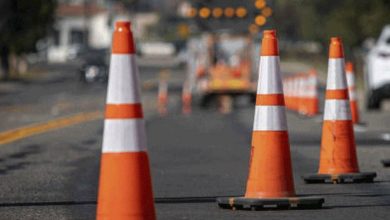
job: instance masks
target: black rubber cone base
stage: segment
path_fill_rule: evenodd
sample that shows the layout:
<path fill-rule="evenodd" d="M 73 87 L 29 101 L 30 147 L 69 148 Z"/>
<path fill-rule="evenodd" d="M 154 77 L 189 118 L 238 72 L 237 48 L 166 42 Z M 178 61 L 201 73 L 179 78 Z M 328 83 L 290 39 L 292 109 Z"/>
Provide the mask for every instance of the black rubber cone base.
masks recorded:
<path fill-rule="evenodd" d="M 280 209 L 317 209 L 321 208 L 323 203 L 324 203 L 324 199 L 320 197 L 296 197 L 274 198 L 257 198 L 235 197 L 220 197 L 216 199 L 216 200 L 220 208 L 236 210 L 251 210 L 255 211 L 259 210 Z"/>
<path fill-rule="evenodd" d="M 302 176 L 303 180 L 307 183 L 331 183 L 335 184 L 346 183 L 371 183 L 376 176 L 376 172 L 362 172 L 360 173 L 354 173 L 336 174 L 332 175 L 328 174 L 310 174 Z"/>
<path fill-rule="evenodd" d="M 390 159 L 386 159 L 381 161 L 384 167 L 390 167 Z"/>

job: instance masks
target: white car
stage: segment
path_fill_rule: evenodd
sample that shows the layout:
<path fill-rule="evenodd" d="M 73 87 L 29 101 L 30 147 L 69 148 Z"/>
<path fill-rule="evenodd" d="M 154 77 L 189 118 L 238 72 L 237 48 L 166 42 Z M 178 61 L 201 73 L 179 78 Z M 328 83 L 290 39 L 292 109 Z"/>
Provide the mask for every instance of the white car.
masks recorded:
<path fill-rule="evenodd" d="M 367 92 L 367 109 L 379 109 L 381 105 L 381 102 L 383 99 L 390 98 L 390 25 L 386 25 L 383 29 L 381 34 L 378 40 L 373 48 L 369 52 L 366 61 L 365 77 Z"/>
<path fill-rule="evenodd" d="M 175 52 L 175 48 L 173 44 L 168 42 L 143 42 L 139 44 L 139 50 L 141 54 L 141 56 L 159 56 L 161 57 L 174 56 Z"/>

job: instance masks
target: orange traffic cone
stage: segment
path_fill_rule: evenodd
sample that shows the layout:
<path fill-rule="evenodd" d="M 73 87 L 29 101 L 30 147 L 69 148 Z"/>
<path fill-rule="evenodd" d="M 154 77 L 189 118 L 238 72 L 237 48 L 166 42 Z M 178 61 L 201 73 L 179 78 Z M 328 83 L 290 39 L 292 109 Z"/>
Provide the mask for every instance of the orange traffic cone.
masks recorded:
<path fill-rule="evenodd" d="M 318 114 L 318 108 L 319 110 L 318 103 L 319 103 L 318 98 L 317 85 L 318 87 L 317 77 L 317 73 L 313 68 L 311 71 L 310 69 L 307 79 L 307 95 L 306 100 L 307 106 L 307 110 L 306 114 L 309 116 L 314 116 Z"/>
<path fill-rule="evenodd" d="M 306 94 L 307 96 L 306 83 L 307 83 L 305 74 L 304 73 L 300 73 L 299 75 L 298 73 L 298 113 L 304 115 L 306 115 L 307 111 Z"/>
<path fill-rule="evenodd" d="M 251 157 L 250 161 L 246 192 L 244 197 L 217 198 L 218 205 L 223 208 L 242 209 L 254 209 L 269 208 L 269 206 L 280 208 L 292 208 L 296 207 L 303 208 L 318 208 L 322 206 L 323 198 L 313 197 L 296 197 L 294 187 L 290 155 L 288 132 L 285 112 L 283 91 L 279 66 L 279 58 L 276 34 L 274 30 L 264 31 L 262 44 L 257 95 L 254 122 L 254 130 L 252 134 L 252 138 Z"/>
<path fill-rule="evenodd" d="M 286 103 L 285 101 L 286 107 L 287 109 L 292 110 L 293 96 L 293 77 L 291 76 L 289 76 L 286 78 L 287 94 L 285 94 L 285 97 L 287 97 Z"/>
<path fill-rule="evenodd" d="M 344 54 L 341 39 L 337 37 L 331 38 L 329 57 L 328 71 L 327 88 L 325 98 L 325 105 L 320 158 L 320 162 L 318 174 L 310 174 L 303 177 L 307 183 L 330 182 L 336 183 L 351 182 L 372 182 L 376 174 L 375 172 L 363 173 L 359 172 L 356 150 L 353 127 L 351 117 L 344 63 Z"/>
<path fill-rule="evenodd" d="M 157 106 L 158 104 L 158 111 L 161 117 L 167 115 L 168 111 L 167 109 L 168 101 L 168 85 L 166 80 L 163 79 L 159 81 L 158 94 L 158 98 L 157 96 L 158 101 Z"/>
<path fill-rule="evenodd" d="M 191 107 L 192 97 L 191 92 L 191 88 L 189 84 L 189 81 L 185 81 L 183 85 L 182 96 L 182 113 L 186 115 L 190 114 L 192 110 Z"/>
<path fill-rule="evenodd" d="M 290 97 L 291 97 L 290 92 L 290 82 L 289 77 L 286 77 L 282 79 L 283 89 L 284 96 L 285 102 L 285 106 L 288 110 L 290 107 L 290 102 L 291 104 Z"/>
<path fill-rule="evenodd" d="M 348 85 L 349 96 L 351 111 L 352 121 L 354 124 L 358 124 L 360 120 L 359 115 L 358 105 L 357 101 L 355 85 L 355 79 L 354 70 L 352 62 L 346 62 L 345 68 L 346 68 L 347 85 Z"/>
<path fill-rule="evenodd" d="M 146 141 L 142 107 L 141 105 L 138 70 L 135 59 L 135 50 L 132 33 L 130 29 L 130 22 L 120 21 L 115 24 L 113 36 L 112 54 L 111 58 L 105 118 L 99 185 L 97 211 L 97 219 L 105 219 L 122 220 L 126 219 L 149 220 L 155 220 L 155 213 L 148 156 L 146 148 Z"/>
<path fill-rule="evenodd" d="M 296 75 L 294 75 L 292 81 L 293 79 L 292 86 L 292 110 L 294 111 L 298 111 L 299 107 L 299 83 L 298 76 Z"/>

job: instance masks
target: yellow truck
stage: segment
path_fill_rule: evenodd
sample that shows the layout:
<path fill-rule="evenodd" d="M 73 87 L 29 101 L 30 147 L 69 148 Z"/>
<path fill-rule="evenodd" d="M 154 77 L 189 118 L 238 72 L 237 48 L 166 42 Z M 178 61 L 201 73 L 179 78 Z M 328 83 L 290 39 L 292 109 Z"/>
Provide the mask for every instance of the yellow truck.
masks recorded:
<path fill-rule="evenodd" d="M 253 103 L 255 99 L 255 90 L 256 86 L 253 75 L 251 45 L 251 39 L 245 36 L 226 34 L 216 35 L 214 34 L 204 39 L 206 43 L 202 50 L 198 52 L 199 58 L 203 58 L 203 62 L 197 62 L 195 70 L 196 75 L 195 84 L 195 94 L 199 96 L 201 107 L 215 106 L 222 112 L 231 112 L 237 101 L 245 98 L 247 103 Z"/>

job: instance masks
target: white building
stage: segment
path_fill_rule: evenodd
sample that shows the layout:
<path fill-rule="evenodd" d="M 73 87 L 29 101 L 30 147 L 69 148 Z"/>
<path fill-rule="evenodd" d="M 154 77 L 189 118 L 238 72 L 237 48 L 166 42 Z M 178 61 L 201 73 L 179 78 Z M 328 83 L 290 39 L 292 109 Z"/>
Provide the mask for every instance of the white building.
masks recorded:
<path fill-rule="evenodd" d="M 70 1 L 60 1 L 56 13 L 56 21 L 54 27 L 55 31 L 49 42 L 47 50 L 47 58 L 48 62 L 65 62 L 75 57 L 79 51 L 86 47 L 98 49 L 101 48 L 109 48 L 111 44 L 111 37 L 114 24 L 116 20 L 132 20 L 132 28 L 136 37 L 142 37 L 146 30 L 146 26 L 158 22 L 158 17 L 156 13 L 138 13 L 131 17 L 127 10 L 121 4 L 111 5 L 104 4 L 105 1 L 101 0 L 86 4 L 84 1 L 76 0 Z"/>

